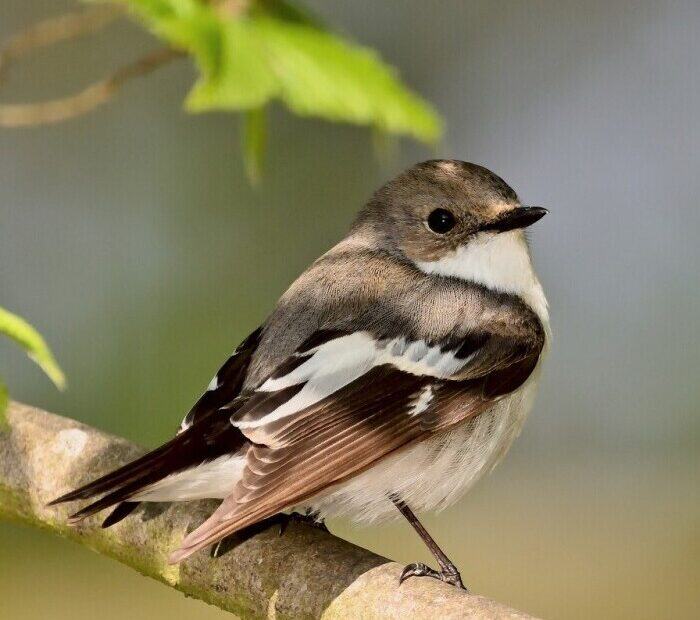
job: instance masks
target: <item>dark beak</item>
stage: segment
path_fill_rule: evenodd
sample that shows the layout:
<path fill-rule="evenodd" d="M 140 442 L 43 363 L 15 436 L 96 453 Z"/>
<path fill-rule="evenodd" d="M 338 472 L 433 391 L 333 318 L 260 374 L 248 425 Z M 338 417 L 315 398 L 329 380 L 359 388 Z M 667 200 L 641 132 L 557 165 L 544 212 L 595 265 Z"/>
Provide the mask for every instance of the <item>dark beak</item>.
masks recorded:
<path fill-rule="evenodd" d="M 525 228 L 533 224 L 543 217 L 548 212 L 545 208 L 533 206 L 520 206 L 504 214 L 496 220 L 484 225 L 480 230 L 487 231 L 504 232 L 512 230 Z"/>

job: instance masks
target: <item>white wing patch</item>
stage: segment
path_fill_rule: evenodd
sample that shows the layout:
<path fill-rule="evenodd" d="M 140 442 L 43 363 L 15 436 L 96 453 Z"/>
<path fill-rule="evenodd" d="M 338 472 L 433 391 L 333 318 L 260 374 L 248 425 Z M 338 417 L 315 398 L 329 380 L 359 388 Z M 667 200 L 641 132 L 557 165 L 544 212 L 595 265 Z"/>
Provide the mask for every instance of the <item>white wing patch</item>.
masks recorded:
<path fill-rule="evenodd" d="M 373 366 L 377 356 L 375 341 L 368 333 L 358 332 L 331 340 L 305 353 L 313 353 L 309 359 L 286 375 L 265 381 L 257 390 L 264 392 L 272 392 L 303 383 L 304 387 L 294 396 L 261 419 L 249 421 L 238 421 L 233 424 L 241 429 L 254 428 L 293 414 L 325 398 L 364 374 Z"/>
<path fill-rule="evenodd" d="M 419 414 L 426 410 L 433 398 L 433 385 L 426 385 L 421 391 L 409 411 L 409 415 L 414 416 Z"/>
<path fill-rule="evenodd" d="M 297 385 L 305 384 L 294 396 L 260 419 L 234 421 L 233 424 L 242 430 L 259 427 L 291 415 L 322 400 L 366 373 L 373 367 L 390 364 L 402 371 L 419 376 L 429 376 L 437 378 L 446 378 L 453 375 L 469 362 L 470 357 L 457 358 L 454 351 L 442 351 L 439 345 L 430 345 L 423 340 L 409 341 L 402 337 L 378 341 L 369 332 L 355 332 L 326 342 L 300 355 L 305 356 L 311 354 L 309 359 L 282 377 L 268 379 L 257 390 L 263 392 L 274 392 Z M 416 405 L 427 407 L 432 394 L 426 392 L 411 411 L 418 413 Z"/>

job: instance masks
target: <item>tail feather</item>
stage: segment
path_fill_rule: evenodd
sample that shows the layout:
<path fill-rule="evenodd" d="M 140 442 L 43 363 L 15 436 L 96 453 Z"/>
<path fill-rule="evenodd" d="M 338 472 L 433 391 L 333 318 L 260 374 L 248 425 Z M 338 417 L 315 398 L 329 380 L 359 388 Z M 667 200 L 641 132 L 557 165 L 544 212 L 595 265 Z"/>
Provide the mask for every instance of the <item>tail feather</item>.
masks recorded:
<path fill-rule="evenodd" d="M 102 528 L 108 528 L 124 519 L 132 513 L 140 504 L 140 502 L 134 502 L 126 501 L 118 504 L 115 508 L 104 520 L 102 524 Z"/>
<path fill-rule="evenodd" d="M 134 480 L 106 495 L 100 499 L 87 505 L 87 506 L 69 516 L 68 523 L 72 525 L 109 507 L 118 504 L 118 507 L 126 503 L 136 504 L 138 502 L 128 502 L 127 500 L 138 491 L 169 474 L 164 474 L 159 471 L 155 471 Z M 113 512 L 106 519 L 106 521 L 112 521 Z"/>
<path fill-rule="evenodd" d="M 135 460 L 93 481 L 50 501 L 46 506 L 53 506 L 61 503 L 90 498 L 113 489 L 122 484 L 127 482 L 142 471 L 146 470 L 168 451 L 178 437 Z"/>
<path fill-rule="evenodd" d="M 69 523 L 75 523 L 113 505 L 118 504 L 114 512 L 107 517 L 103 526 L 107 527 L 121 520 L 133 511 L 139 503 L 129 500 L 144 489 L 166 477 L 227 454 L 234 454 L 240 450 L 247 441 L 239 430 L 230 424 L 227 413 L 220 416 L 209 416 L 178 435 L 169 442 L 138 459 L 96 480 L 51 501 L 50 505 L 81 499 L 87 499 L 104 494 L 100 499 L 89 504 L 69 517 Z"/>
<path fill-rule="evenodd" d="M 71 515 L 68 519 L 69 524 L 74 524 L 104 509 L 116 504 L 123 503 L 136 493 L 163 478 L 186 467 L 178 466 L 161 459 L 152 463 L 145 471 L 140 467 L 134 471 L 134 476 L 121 485 L 116 484 L 111 491 L 98 500 L 89 504 L 80 510 Z M 200 458 L 198 462 L 205 460 Z"/>

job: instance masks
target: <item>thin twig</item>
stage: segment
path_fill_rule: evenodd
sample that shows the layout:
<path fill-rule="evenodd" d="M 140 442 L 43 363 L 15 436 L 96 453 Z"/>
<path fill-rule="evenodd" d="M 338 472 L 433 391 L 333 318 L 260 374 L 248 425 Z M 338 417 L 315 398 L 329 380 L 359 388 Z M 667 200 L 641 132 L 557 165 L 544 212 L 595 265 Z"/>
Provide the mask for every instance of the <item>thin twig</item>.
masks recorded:
<path fill-rule="evenodd" d="M 71 40 L 97 32 L 124 14 L 124 8 L 111 5 L 98 5 L 38 22 L 10 38 L 0 49 L 0 78 L 7 70 L 11 62 L 34 50 L 53 45 L 62 41 Z"/>
<path fill-rule="evenodd" d="M 10 104 L 0 105 L 0 126 L 7 127 L 33 126 L 57 123 L 85 114 L 108 101 L 126 81 L 132 78 L 146 75 L 175 59 L 185 56 L 184 52 L 166 47 L 154 51 L 131 63 L 125 65 L 107 77 L 89 86 L 80 92 L 71 96 L 33 104 Z"/>

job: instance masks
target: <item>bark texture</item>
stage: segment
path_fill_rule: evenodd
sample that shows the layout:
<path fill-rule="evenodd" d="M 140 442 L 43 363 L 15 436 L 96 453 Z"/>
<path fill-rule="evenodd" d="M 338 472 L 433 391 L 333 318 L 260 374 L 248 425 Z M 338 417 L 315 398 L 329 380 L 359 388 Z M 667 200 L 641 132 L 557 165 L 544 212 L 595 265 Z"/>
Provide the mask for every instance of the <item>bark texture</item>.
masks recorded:
<path fill-rule="evenodd" d="M 282 537 L 275 526 L 263 529 L 245 540 L 232 540 L 223 556 L 215 559 L 203 551 L 178 566 L 167 565 L 168 552 L 212 511 L 214 504 L 210 502 L 147 506 L 108 530 L 100 528 L 101 514 L 71 528 L 65 520 L 73 505 L 46 508 L 47 501 L 138 456 L 144 451 L 133 444 L 80 423 L 18 403 L 11 403 L 0 429 L 0 518 L 26 523 L 59 534 L 113 558 L 176 589 L 245 618 L 310 619 L 489 619 L 525 619 L 529 616 L 478 595 L 467 594 L 429 578 L 413 578 L 399 587 L 398 579 L 402 566 L 303 523 L 292 523 Z"/>

